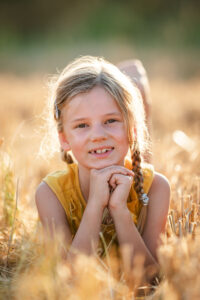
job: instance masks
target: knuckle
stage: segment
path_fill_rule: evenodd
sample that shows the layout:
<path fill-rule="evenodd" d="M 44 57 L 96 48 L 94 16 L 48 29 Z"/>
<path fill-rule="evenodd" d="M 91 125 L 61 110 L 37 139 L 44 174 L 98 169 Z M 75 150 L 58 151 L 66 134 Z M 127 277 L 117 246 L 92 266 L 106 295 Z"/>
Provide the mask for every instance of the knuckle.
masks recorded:
<path fill-rule="evenodd" d="M 128 180 L 131 184 L 133 181 L 133 177 L 131 176 L 127 176 L 128 178 Z"/>

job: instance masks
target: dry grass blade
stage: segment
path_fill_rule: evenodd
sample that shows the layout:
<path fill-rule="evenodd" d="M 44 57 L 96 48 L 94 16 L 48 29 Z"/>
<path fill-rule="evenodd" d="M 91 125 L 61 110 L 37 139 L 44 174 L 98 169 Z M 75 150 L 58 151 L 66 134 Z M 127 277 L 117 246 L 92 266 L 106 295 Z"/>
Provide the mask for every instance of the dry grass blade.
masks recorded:
<path fill-rule="evenodd" d="M 7 260 L 7 263 L 6 263 L 8 267 L 8 259 L 10 251 L 10 249 L 12 241 L 14 231 L 15 227 L 14 229 L 15 225 L 16 215 L 18 205 L 19 189 L 19 178 L 17 179 L 16 190 L 15 201 L 15 205 L 14 212 L 13 221 L 10 234 L 8 242 Z"/>

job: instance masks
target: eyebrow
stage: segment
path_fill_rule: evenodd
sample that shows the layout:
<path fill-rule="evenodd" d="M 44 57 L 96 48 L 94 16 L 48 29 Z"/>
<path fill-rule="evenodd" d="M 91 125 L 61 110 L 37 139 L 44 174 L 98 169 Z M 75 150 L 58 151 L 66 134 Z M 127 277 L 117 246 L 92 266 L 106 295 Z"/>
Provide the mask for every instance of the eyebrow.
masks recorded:
<path fill-rule="evenodd" d="M 102 116 L 104 117 L 116 115 L 114 116 L 121 116 L 121 113 L 115 112 L 110 112 L 112 113 L 108 113 Z M 73 120 L 70 122 L 75 123 L 76 122 L 88 120 L 90 118 L 78 118 Z"/>

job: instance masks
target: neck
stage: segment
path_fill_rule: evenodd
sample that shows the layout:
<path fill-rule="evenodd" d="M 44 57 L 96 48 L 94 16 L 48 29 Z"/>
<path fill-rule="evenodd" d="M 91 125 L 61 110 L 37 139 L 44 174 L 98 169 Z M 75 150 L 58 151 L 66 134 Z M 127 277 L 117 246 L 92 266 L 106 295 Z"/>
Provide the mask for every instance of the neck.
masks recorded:
<path fill-rule="evenodd" d="M 78 169 L 79 181 L 82 194 L 86 202 L 88 201 L 89 193 L 90 177 L 90 170 L 83 169 L 79 167 Z"/>

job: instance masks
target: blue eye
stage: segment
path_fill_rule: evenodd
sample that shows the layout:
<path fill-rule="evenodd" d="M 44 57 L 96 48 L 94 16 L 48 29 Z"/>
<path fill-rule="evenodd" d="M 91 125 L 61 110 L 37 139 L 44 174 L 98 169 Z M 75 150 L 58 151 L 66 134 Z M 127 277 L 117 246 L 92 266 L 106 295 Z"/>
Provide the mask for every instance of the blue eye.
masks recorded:
<path fill-rule="evenodd" d="M 84 123 L 80 123 L 82 124 L 79 124 L 75 127 L 78 128 L 84 128 L 88 125 Z"/>
<path fill-rule="evenodd" d="M 113 123 L 117 121 L 116 119 L 110 119 L 105 122 L 107 123 Z"/>

